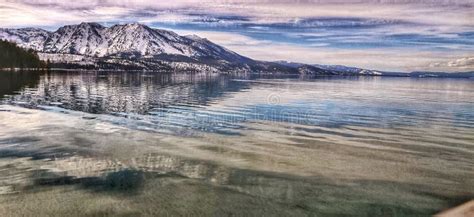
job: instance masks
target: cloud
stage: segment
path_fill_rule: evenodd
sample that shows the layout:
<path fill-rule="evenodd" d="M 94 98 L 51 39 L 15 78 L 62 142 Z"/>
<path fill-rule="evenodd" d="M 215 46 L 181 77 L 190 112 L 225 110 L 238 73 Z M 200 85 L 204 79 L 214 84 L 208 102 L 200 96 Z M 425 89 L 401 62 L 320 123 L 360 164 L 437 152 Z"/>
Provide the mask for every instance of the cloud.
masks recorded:
<path fill-rule="evenodd" d="M 458 59 L 448 62 L 447 65 L 451 67 L 469 68 L 474 69 L 474 57 L 466 57 L 464 58 Z"/>
<path fill-rule="evenodd" d="M 341 17 L 357 19 L 362 18 L 372 18 L 378 20 L 385 20 L 402 19 L 409 22 L 419 22 L 452 25 L 472 25 L 471 19 L 474 2 L 470 1 L 451 0 L 411 1 L 384 1 L 378 0 L 370 1 L 331 1 L 327 0 L 315 1 L 294 0 L 290 1 L 258 1 L 244 0 L 240 1 L 206 0 L 202 1 L 194 0 L 163 0 L 157 1 L 135 0 L 80 0 L 76 1 L 44 0 L 0 0 L 2 5 L 31 10 L 40 10 L 44 13 L 35 14 L 39 18 L 45 18 L 49 15 L 45 12 L 55 11 L 57 13 L 64 13 L 65 18 L 72 16 L 83 15 L 98 8 L 120 8 L 138 12 L 142 11 L 141 16 L 153 16 L 162 12 L 193 15 L 204 14 L 224 14 L 220 20 L 225 19 L 227 15 L 230 20 L 237 20 L 243 17 L 255 17 L 254 21 L 275 23 L 314 17 Z M 95 14 L 95 19 L 101 19 L 101 14 Z M 62 19 L 57 22 L 67 22 L 69 19 Z M 435 13 L 438 19 L 432 18 Z M 121 15 L 134 15 L 125 13 Z M 8 15 L 16 16 L 12 13 Z"/>
<path fill-rule="evenodd" d="M 301 62 L 355 65 L 368 68 L 410 71 L 417 69 L 425 69 L 453 71 L 472 68 L 472 66 L 463 66 L 463 58 L 474 54 L 474 22 L 474 2 L 467 0 L 302 0 L 165 0 L 156 1 L 138 0 L 86 0 L 70 1 L 48 0 L 0 0 L 0 27 L 41 27 L 53 30 L 62 25 L 84 22 L 99 22 L 105 25 L 111 25 L 116 23 L 139 22 L 159 28 L 168 28 L 176 31 L 205 34 L 209 39 L 250 57 L 266 60 L 284 59 Z M 450 65 L 447 60 L 454 60 Z M 453 59 L 460 60 L 459 64 Z"/>
<path fill-rule="evenodd" d="M 433 62 L 428 65 L 432 68 L 430 69 L 437 68 L 435 69 L 444 68 L 456 69 L 459 71 L 474 71 L 474 57 L 470 56 L 471 57 L 467 57 L 457 58 L 453 60 L 449 61 L 447 61 Z"/>
<path fill-rule="evenodd" d="M 334 48 L 323 45 L 311 47 L 285 43 L 276 43 L 266 40 L 258 40 L 236 33 L 229 33 L 205 31 L 176 30 L 181 35 L 196 34 L 226 47 L 239 53 L 259 60 L 272 61 L 283 60 L 313 64 L 323 64 L 344 65 L 370 69 L 404 72 L 417 71 L 431 71 L 436 70 L 450 72 L 474 70 L 474 67 L 449 66 L 444 60 L 461 58 L 466 55 L 466 51 L 446 52 L 437 52 L 418 50 L 412 50 L 408 48 L 383 49 L 377 48 L 359 50 Z M 434 67 L 432 62 L 444 62 Z"/>
<path fill-rule="evenodd" d="M 441 65 L 434 68 L 429 64 L 433 61 L 440 61 L 454 57 L 460 57 L 466 53 L 439 53 L 398 49 L 386 50 L 388 49 L 375 49 L 353 50 L 319 47 L 304 47 L 287 44 L 270 44 L 268 45 L 261 45 L 258 47 L 249 47 L 229 46 L 230 49 L 236 50 L 241 53 L 258 59 L 271 61 L 276 60 L 283 60 L 308 63 L 313 64 L 318 63 L 322 64 L 345 65 L 371 69 L 392 71 L 407 72 L 421 70 L 437 70 L 449 72 L 458 71 L 474 70 L 473 66 L 467 67 L 461 67 L 458 65 Z"/>

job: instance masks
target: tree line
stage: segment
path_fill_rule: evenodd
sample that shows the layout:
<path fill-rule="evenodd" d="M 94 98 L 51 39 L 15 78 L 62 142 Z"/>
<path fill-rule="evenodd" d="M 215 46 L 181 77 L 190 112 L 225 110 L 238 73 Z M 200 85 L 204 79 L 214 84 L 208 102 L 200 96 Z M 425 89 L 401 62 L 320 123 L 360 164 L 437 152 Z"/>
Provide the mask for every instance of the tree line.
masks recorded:
<path fill-rule="evenodd" d="M 15 43 L 9 42 L 5 40 L 0 40 L 0 69 L 3 68 L 46 68 L 47 64 L 39 59 L 39 58 L 35 51 L 31 49 L 26 50 L 17 46 Z"/>

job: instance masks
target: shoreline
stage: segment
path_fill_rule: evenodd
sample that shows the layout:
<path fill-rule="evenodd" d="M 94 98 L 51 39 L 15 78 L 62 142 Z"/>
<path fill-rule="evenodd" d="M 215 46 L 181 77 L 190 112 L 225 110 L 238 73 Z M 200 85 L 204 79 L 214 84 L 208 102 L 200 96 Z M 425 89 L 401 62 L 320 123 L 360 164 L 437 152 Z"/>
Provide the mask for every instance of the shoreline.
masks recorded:
<path fill-rule="evenodd" d="M 400 73 L 378 74 L 365 74 L 349 73 L 321 75 L 315 74 L 294 74 L 276 73 L 254 72 L 225 72 L 221 73 L 209 72 L 183 71 L 171 71 L 149 70 L 144 69 L 142 70 L 111 69 L 80 69 L 58 68 L 0 68 L 0 72 L 20 72 L 29 71 L 46 72 L 50 71 L 61 72 L 61 71 L 68 72 L 75 72 L 73 71 L 82 72 L 140 72 L 151 73 L 174 74 L 195 74 L 200 73 L 223 74 L 237 74 L 260 75 L 283 75 L 294 76 L 298 75 L 301 76 L 324 77 L 395 77 L 418 78 L 445 78 L 468 79 L 474 79 L 474 75 L 469 75 L 473 72 L 464 72 L 442 73 L 433 73 L 415 74 L 414 72 L 408 73 Z"/>

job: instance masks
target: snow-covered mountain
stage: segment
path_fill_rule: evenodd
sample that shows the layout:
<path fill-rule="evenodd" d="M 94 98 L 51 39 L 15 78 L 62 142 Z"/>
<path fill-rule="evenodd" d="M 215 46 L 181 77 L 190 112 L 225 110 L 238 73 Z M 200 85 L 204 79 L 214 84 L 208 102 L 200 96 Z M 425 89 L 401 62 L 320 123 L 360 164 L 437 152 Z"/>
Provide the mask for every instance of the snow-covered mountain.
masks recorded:
<path fill-rule="evenodd" d="M 0 28 L 0 39 L 8 40 L 9 41 L 14 42 L 20 46 L 24 48 L 29 48 L 33 49 L 37 51 L 42 51 L 44 47 L 44 43 L 52 33 L 42 29 L 36 28 L 9 29 L 4 29 Z"/>
<path fill-rule="evenodd" d="M 0 28 L 0 39 L 14 42 L 23 48 L 36 50 L 40 59 L 51 62 L 51 67 L 64 68 L 109 69 L 131 69 L 163 71 L 200 71 L 221 73 L 226 72 L 253 72 L 313 75 L 358 75 L 381 76 L 445 77 L 447 76 L 472 77 L 472 72 L 466 73 L 436 73 L 420 72 L 406 73 L 379 71 L 339 65 L 313 65 L 283 61 L 273 62 L 257 61 L 240 55 L 208 40 L 195 35 L 189 36 L 181 36 L 171 31 L 151 28 L 142 24 L 134 23 L 105 27 L 97 23 L 81 23 L 81 24 L 64 26 L 53 32 L 37 28 L 5 29 Z"/>
<path fill-rule="evenodd" d="M 333 74 L 344 75 L 363 75 L 380 76 L 387 72 L 385 72 L 374 70 L 365 69 L 340 65 L 330 65 L 312 64 L 314 65 L 310 65 L 314 67 L 332 72 Z M 287 66 L 292 67 L 301 67 L 305 65 L 307 65 L 306 64 L 294 62 L 282 61 L 278 61 L 277 63 Z"/>
<path fill-rule="evenodd" d="M 27 48 L 31 48 L 39 52 L 69 54 L 75 54 L 96 57 L 119 56 L 125 55 L 136 57 L 143 57 L 160 55 L 164 54 L 169 55 L 176 55 L 194 58 L 208 58 L 223 59 L 229 61 L 239 60 L 244 61 L 248 59 L 213 43 L 207 40 L 196 36 L 190 37 L 181 36 L 173 32 L 164 30 L 154 29 L 144 25 L 136 23 L 121 25 L 115 25 L 108 28 L 96 23 L 80 23 L 82 24 L 64 26 L 53 32 L 49 32 L 45 30 L 33 28 L 15 29 L 0 29 L 0 38 L 15 42 L 21 46 Z"/>
<path fill-rule="evenodd" d="M 365 69 L 354 67 L 345 66 L 341 65 L 324 65 L 316 64 L 312 66 L 315 66 L 324 69 L 325 69 L 338 72 L 341 73 L 359 75 L 365 75 L 380 76 L 387 72 L 384 72 L 375 70 Z"/>
<path fill-rule="evenodd" d="M 208 40 L 195 35 L 189 36 L 181 36 L 171 31 L 151 28 L 145 25 L 136 23 L 105 27 L 97 23 L 81 23 L 81 24 L 64 26 L 53 32 L 35 28 L 11 29 L 0 29 L 0 39 L 11 41 L 22 47 L 36 50 L 41 59 L 51 61 L 55 67 L 68 68 L 84 67 L 97 69 L 106 68 L 113 68 L 163 70 L 201 70 L 217 72 L 228 71 L 240 71 L 305 74 L 334 74 L 327 70 L 308 65 L 303 65 L 294 67 L 272 62 L 257 61 L 240 55 Z"/>

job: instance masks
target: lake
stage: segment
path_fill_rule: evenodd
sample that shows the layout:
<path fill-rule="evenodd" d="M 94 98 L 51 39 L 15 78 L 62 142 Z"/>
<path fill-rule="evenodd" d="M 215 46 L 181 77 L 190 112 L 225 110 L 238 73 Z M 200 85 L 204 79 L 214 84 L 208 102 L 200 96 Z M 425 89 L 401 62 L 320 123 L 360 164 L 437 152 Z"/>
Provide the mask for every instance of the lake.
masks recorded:
<path fill-rule="evenodd" d="M 424 79 L 385 77 L 311 77 L 266 75 L 160 74 L 140 72 L 1 72 L 0 78 L 0 216 L 274 216 L 429 216 L 474 198 L 474 79 Z"/>

